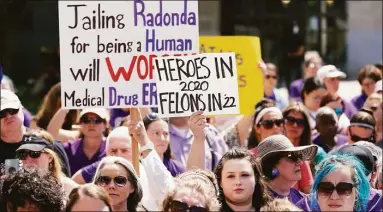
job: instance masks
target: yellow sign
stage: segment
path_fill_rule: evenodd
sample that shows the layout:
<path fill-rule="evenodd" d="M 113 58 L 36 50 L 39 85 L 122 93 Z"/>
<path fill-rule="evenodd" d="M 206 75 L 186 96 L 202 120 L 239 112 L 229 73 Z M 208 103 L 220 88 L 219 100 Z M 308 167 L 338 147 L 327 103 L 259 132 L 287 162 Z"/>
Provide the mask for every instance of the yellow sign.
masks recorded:
<path fill-rule="evenodd" d="M 237 65 L 240 106 L 241 115 L 253 115 L 256 103 L 262 99 L 264 95 L 263 86 L 263 77 L 261 69 L 258 66 L 258 62 L 262 60 L 261 54 L 260 41 L 259 37 L 245 36 L 200 36 L 200 53 L 235 52 Z"/>

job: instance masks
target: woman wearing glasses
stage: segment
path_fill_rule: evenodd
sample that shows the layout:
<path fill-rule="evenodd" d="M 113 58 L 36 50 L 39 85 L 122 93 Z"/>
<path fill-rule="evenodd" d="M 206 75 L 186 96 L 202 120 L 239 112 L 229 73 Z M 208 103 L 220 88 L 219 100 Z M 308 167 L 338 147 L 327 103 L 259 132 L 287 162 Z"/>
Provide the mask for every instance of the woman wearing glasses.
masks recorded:
<path fill-rule="evenodd" d="M 300 180 L 302 176 L 301 171 L 301 165 L 302 161 L 311 161 L 316 155 L 318 147 L 314 145 L 295 147 L 293 145 L 289 139 L 283 135 L 275 135 L 269 137 L 262 141 L 258 147 L 257 157 L 261 164 L 264 176 L 268 185 L 268 190 L 271 196 L 275 198 L 288 198 L 291 202 L 295 204 L 300 200 L 306 196 L 306 195 L 298 191 L 292 187 L 296 182 Z"/>
<path fill-rule="evenodd" d="M 276 102 L 276 107 L 280 109 L 280 110 L 284 109 L 287 105 L 288 104 L 288 100 L 283 97 L 280 93 L 278 89 L 276 89 L 276 86 L 278 82 L 278 69 L 274 64 L 270 63 L 266 63 L 260 62 L 260 66 L 263 71 L 264 81 L 264 97 L 272 100 Z"/>
<path fill-rule="evenodd" d="M 102 159 L 97 167 L 96 174 L 94 178 L 93 183 L 102 187 L 107 191 L 111 200 L 113 211 L 130 211 L 128 212 L 142 211 L 143 209 L 140 203 L 143 195 L 141 186 L 139 182 L 139 178 L 136 173 L 132 164 L 127 160 L 123 158 L 113 156 L 109 156 Z"/>
<path fill-rule="evenodd" d="M 284 132 L 284 121 L 282 112 L 276 107 L 266 107 L 259 110 L 261 111 L 256 111 L 256 115 L 254 118 L 254 125 L 249 137 L 249 146 L 251 145 L 255 145 L 255 146 L 259 145 L 258 143 L 254 144 L 254 140 L 259 141 L 261 141 L 270 136 L 274 135 L 283 134 Z M 256 146 L 255 148 L 251 149 L 251 150 L 255 155 L 257 151 L 257 150 Z"/>
<path fill-rule="evenodd" d="M 107 124 L 108 114 L 107 110 L 103 109 L 83 109 L 80 114 L 80 129 L 77 133 L 79 138 L 64 144 L 64 147 L 69 160 L 70 169 L 72 173 L 75 173 L 82 168 L 100 160 L 105 156 L 105 137 L 108 133 Z"/>
<path fill-rule="evenodd" d="M 285 122 L 284 126 L 285 128 L 285 133 L 286 137 L 290 140 L 295 147 L 301 146 L 312 145 L 311 138 L 311 130 L 309 122 L 309 118 L 308 113 L 303 104 L 299 102 L 293 102 L 283 111 L 283 115 Z M 304 161 L 301 165 L 301 172 L 302 176 L 300 180 L 295 184 L 294 183 L 294 188 L 301 191 L 305 193 L 309 193 L 313 182 L 313 178 L 311 170 L 309 161 Z"/>
<path fill-rule="evenodd" d="M 164 164 L 173 177 L 184 172 L 185 168 L 182 163 L 179 162 L 173 158 L 170 147 L 169 126 L 167 122 L 162 119 L 160 119 L 156 113 L 151 113 L 142 119 L 149 138 L 154 144 L 154 148 L 162 160 Z"/>
<path fill-rule="evenodd" d="M 23 144 L 16 150 L 16 155 L 22 162 L 23 168 L 36 168 L 44 172 L 48 172 L 52 174 L 56 179 L 57 183 L 61 183 L 65 192 L 67 197 L 73 189 L 79 185 L 63 174 L 59 157 L 55 154 L 54 148 L 53 139 L 48 137 L 49 134 L 45 134 L 40 132 L 33 132 L 24 136 Z"/>
<path fill-rule="evenodd" d="M 297 205 L 305 211 L 366 211 L 370 190 L 369 183 L 365 175 L 364 168 L 360 161 L 353 156 L 347 155 L 336 154 L 330 156 L 321 162 L 318 167 L 314 183 L 310 197 L 301 200 Z"/>
<path fill-rule="evenodd" d="M 262 178 L 261 172 L 254 156 L 249 151 L 241 149 L 232 149 L 224 155 L 217 165 L 215 172 L 219 187 L 219 200 L 221 204 L 221 212 L 238 211 L 258 211 L 269 201 L 269 196 L 266 191 L 266 187 Z"/>

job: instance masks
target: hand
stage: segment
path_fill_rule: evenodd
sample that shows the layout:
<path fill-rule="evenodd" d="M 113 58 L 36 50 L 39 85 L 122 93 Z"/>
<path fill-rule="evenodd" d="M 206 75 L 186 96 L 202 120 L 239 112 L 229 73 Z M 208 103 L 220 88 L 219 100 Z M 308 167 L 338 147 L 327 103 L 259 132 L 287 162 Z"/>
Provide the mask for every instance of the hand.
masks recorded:
<path fill-rule="evenodd" d="M 147 141 L 149 141 L 148 135 L 147 135 L 145 127 L 142 121 L 133 121 L 130 119 L 128 119 L 126 125 L 128 127 L 130 135 L 139 142 L 141 146 L 145 146 Z"/>
<path fill-rule="evenodd" d="M 264 72 L 267 68 L 267 67 L 263 60 L 262 60 L 258 62 L 258 67 L 261 68 Z"/>
<path fill-rule="evenodd" d="M 200 111 L 193 113 L 190 117 L 188 123 L 189 127 L 193 133 L 193 134 L 196 139 L 200 139 L 203 140 L 205 139 L 205 135 L 204 128 L 208 126 L 205 116 L 204 116 L 202 111 Z"/>

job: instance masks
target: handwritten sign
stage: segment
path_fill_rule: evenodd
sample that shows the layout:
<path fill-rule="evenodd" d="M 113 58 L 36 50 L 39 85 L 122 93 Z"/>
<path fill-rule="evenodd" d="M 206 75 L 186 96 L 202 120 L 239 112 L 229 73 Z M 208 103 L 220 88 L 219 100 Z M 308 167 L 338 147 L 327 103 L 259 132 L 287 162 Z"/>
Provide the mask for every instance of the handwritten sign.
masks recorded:
<path fill-rule="evenodd" d="M 238 84 L 237 79 L 237 72 L 234 53 L 224 53 L 216 54 L 201 54 L 189 56 L 173 57 L 166 57 L 156 58 L 155 63 L 155 74 L 157 86 L 159 113 L 162 117 L 177 117 L 188 116 L 197 111 L 205 111 L 204 115 L 208 115 L 239 114 Z"/>
<path fill-rule="evenodd" d="M 62 106 L 69 109 L 82 108 L 99 108 L 151 107 L 157 105 L 157 96 L 155 82 L 153 75 L 153 58 L 158 56 L 169 55 L 193 54 L 198 53 L 199 42 L 198 19 L 198 1 L 191 0 L 173 1 L 152 0 L 154 1 L 133 0 L 131 1 L 59 1 L 60 46 L 61 66 Z"/>
<path fill-rule="evenodd" d="M 238 79 L 240 103 L 240 112 L 244 115 L 253 115 L 256 103 L 262 99 L 264 95 L 263 86 L 263 77 L 262 72 L 258 66 L 258 62 L 263 58 L 261 56 L 260 41 L 258 37 L 242 36 L 200 36 L 200 53 L 235 52 L 235 56 L 238 70 Z"/>

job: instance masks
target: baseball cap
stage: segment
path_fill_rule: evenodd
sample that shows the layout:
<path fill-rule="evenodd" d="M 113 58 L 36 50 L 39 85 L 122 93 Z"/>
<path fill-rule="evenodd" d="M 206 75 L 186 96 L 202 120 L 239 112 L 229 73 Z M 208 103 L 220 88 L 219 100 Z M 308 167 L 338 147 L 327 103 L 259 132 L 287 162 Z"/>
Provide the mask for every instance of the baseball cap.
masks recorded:
<path fill-rule="evenodd" d="M 259 144 L 257 148 L 257 152 L 256 156 L 262 161 L 263 159 L 267 157 L 268 158 L 277 153 L 286 152 L 296 152 L 302 156 L 302 160 L 308 161 L 313 159 L 316 155 L 318 148 L 316 145 L 312 145 L 302 146 L 295 147 L 287 137 L 283 135 L 274 135 L 266 138 Z"/>
<path fill-rule="evenodd" d="M 326 65 L 319 68 L 319 69 L 317 73 L 317 77 L 322 81 L 325 79 L 323 78 L 335 78 L 339 77 L 342 78 L 346 78 L 347 75 L 343 72 L 341 71 L 333 65 Z"/>
<path fill-rule="evenodd" d="M 349 154 L 357 157 L 363 164 L 366 170 L 366 176 L 373 172 L 374 164 L 374 159 L 370 150 L 364 146 L 352 144 L 353 145 L 348 145 L 344 146 L 338 150 L 338 154 L 339 153 Z"/>
<path fill-rule="evenodd" d="M 9 109 L 18 109 L 22 106 L 20 101 L 16 94 L 9 90 L 5 89 L 1 89 L 1 94 L 0 92 L 1 97 L 1 101 L 0 110 Z"/>
<path fill-rule="evenodd" d="M 80 119 L 85 115 L 89 113 L 93 113 L 97 115 L 101 118 L 105 120 L 108 120 L 109 118 L 109 114 L 107 110 L 102 108 L 85 108 L 87 109 L 83 109 L 80 113 Z"/>
<path fill-rule="evenodd" d="M 29 135 L 31 136 L 24 136 L 23 140 L 22 141 L 22 145 L 15 151 L 17 152 L 23 150 L 24 150 L 37 151 L 35 152 L 41 151 L 46 148 L 48 148 L 52 150 L 54 149 L 53 144 L 52 144 L 48 141 L 42 137 L 37 136 L 33 135 Z"/>
<path fill-rule="evenodd" d="M 382 92 L 382 80 L 378 80 L 380 81 L 376 82 L 375 87 L 374 93 L 375 91 L 375 93 Z"/>

